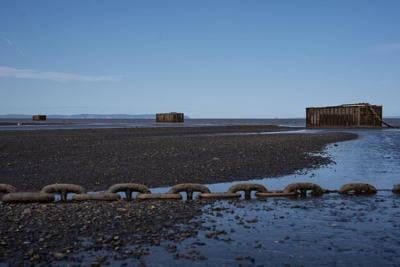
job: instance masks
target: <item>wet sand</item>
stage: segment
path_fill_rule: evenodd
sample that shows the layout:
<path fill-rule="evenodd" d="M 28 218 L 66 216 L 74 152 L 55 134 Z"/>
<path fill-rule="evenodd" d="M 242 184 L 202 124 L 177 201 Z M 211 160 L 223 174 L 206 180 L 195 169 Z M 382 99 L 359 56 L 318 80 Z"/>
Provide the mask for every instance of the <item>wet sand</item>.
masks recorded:
<path fill-rule="evenodd" d="M 123 182 L 142 183 L 150 187 L 167 186 L 185 182 L 212 183 L 280 176 L 293 173 L 300 170 L 318 167 L 333 162 L 327 157 L 308 154 L 314 152 L 321 152 L 327 144 L 356 138 L 355 134 L 343 133 L 262 135 L 220 135 L 236 133 L 279 131 L 288 129 L 275 126 L 226 126 L 220 127 L 147 128 L 127 129 L 63 130 L 0 132 L 0 182 L 14 185 L 19 191 L 31 191 L 40 190 L 43 186 L 53 183 L 70 183 L 79 184 L 92 191 L 106 189 L 113 184 Z"/>

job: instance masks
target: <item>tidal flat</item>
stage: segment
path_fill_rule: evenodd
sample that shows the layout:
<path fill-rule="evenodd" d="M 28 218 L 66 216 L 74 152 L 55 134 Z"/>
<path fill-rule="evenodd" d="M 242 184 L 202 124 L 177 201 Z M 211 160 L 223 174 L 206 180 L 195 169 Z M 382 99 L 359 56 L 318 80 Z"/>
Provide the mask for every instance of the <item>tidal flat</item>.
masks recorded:
<path fill-rule="evenodd" d="M 332 159 L 317 154 L 328 144 L 357 138 L 357 134 L 332 132 L 309 134 L 294 133 L 288 134 L 266 134 L 272 132 L 288 132 L 289 127 L 265 126 L 239 126 L 160 128 L 112 129 L 67 130 L 19 131 L 8 131 L 0 132 L 0 172 L 1 182 L 13 185 L 20 191 L 37 191 L 51 183 L 70 183 L 82 185 L 89 191 L 101 191 L 116 183 L 131 182 L 144 184 L 151 187 L 171 186 L 178 183 L 190 182 L 207 184 L 287 175 L 303 169 L 310 169 L 332 163 Z"/>

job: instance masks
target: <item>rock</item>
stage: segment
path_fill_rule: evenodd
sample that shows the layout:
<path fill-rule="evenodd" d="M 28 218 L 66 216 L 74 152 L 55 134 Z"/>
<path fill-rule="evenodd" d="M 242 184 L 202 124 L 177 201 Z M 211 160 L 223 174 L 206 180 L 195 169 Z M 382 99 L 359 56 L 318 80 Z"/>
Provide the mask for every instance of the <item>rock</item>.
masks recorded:
<path fill-rule="evenodd" d="M 56 260 L 63 260 L 61 259 L 65 258 L 66 254 L 58 252 L 55 252 L 53 255 Z"/>
<path fill-rule="evenodd" d="M 23 215 L 27 215 L 28 216 L 32 214 L 32 210 L 29 208 L 25 208 L 22 213 Z"/>

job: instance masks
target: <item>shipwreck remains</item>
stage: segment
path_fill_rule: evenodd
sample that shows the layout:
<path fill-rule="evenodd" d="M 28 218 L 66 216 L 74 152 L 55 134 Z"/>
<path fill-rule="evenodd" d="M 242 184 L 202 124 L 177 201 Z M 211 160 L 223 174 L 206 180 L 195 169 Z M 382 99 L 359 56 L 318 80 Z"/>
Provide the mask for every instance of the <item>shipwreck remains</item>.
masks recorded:
<path fill-rule="evenodd" d="M 356 128 L 367 127 L 374 128 L 381 127 L 385 124 L 382 119 L 382 106 L 376 105 L 372 105 L 368 103 L 359 103 L 357 104 L 346 104 L 338 106 L 318 107 L 310 107 L 306 109 L 306 123 L 307 127 L 352 127 Z"/>
<path fill-rule="evenodd" d="M 47 120 L 47 116 L 45 115 L 33 115 L 32 118 L 33 121 L 45 121 Z"/>
<path fill-rule="evenodd" d="M 184 113 L 171 112 L 169 113 L 157 113 L 156 116 L 156 122 L 166 122 L 183 123 L 184 121 Z"/>

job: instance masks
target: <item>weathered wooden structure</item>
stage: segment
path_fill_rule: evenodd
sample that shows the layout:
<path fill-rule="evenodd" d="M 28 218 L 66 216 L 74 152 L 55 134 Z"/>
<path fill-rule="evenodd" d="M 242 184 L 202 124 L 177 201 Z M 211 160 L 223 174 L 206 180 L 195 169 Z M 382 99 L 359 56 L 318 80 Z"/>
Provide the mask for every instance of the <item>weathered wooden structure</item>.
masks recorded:
<path fill-rule="evenodd" d="M 32 118 L 33 121 L 45 121 L 47 120 L 47 116 L 45 115 L 33 115 Z"/>
<path fill-rule="evenodd" d="M 184 113 L 171 112 L 169 113 L 157 113 L 156 116 L 156 122 L 171 122 L 180 123 L 184 122 Z"/>
<path fill-rule="evenodd" d="M 338 106 L 318 107 L 310 107 L 306 109 L 306 123 L 307 127 L 382 127 L 383 122 L 382 117 L 382 106 L 375 105 L 371 105 L 367 103 L 359 103 L 357 104 L 347 104 Z"/>

